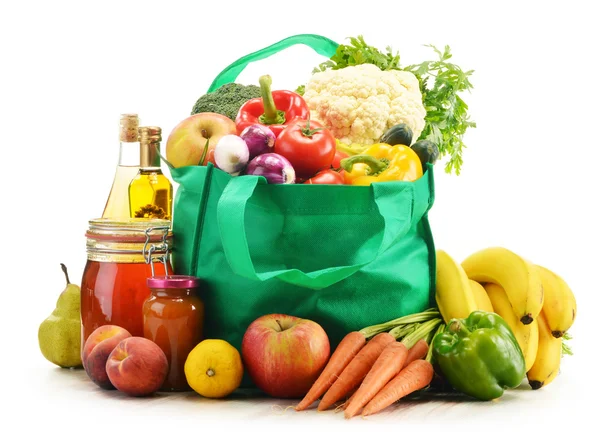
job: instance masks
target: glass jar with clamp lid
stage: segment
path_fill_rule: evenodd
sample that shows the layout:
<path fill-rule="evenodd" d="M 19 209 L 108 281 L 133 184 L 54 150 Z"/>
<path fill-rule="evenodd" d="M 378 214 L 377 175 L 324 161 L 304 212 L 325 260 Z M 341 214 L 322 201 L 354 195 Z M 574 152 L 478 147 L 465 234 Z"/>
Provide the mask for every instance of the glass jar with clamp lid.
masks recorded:
<path fill-rule="evenodd" d="M 116 219 L 95 219 L 90 221 L 86 236 L 87 261 L 82 278 L 81 293 L 82 347 L 92 331 L 103 325 L 115 325 L 125 328 L 134 336 L 143 337 L 143 304 L 150 295 L 147 279 L 156 276 L 174 274 L 169 260 L 172 247 L 171 221 L 159 219 Z"/>

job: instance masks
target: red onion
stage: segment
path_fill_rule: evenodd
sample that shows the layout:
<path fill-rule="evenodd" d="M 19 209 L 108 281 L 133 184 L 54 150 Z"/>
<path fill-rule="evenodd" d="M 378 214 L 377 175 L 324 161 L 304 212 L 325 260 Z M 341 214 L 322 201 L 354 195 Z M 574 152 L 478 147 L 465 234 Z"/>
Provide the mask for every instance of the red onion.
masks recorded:
<path fill-rule="evenodd" d="M 273 132 L 266 126 L 258 124 L 254 124 L 245 128 L 240 135 L 240 136 L 246 143 L 249 149 L 250 159 L 262 154 L 272 152 L 276 138 Z"/>
<path fill-rule="evenodd" d="M 245 174 L 252 175 L 264 176 L 270 184 L 290 184 L 295 182 L 296 175 L 294 169 L 289 161 L 284 157 L 275 153 L 268 153 L 262 154 L 249 161 Z"/>
<path fill-rule="evenodd" d="M 232 175 L 237 176 L 244 168 L 248 162 L 249 158 L 249 151 L 245 141 L 236 135 L 225 135 L 216 143 L 214 151 L 214 158 L 216 166 L 220 169 Z"/>

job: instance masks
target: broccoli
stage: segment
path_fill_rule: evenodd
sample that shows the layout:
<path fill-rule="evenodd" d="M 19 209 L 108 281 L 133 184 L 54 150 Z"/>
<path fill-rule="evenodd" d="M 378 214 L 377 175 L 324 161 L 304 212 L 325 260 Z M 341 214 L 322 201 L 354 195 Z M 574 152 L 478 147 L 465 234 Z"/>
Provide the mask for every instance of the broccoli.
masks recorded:
<path fill-rule="evenodd" d="M 260 87 L 253 85 L 244 85 L 236 83 L 229 83 L 220 87 L 213 92 L 201 96 L 196 102 L 191 113 L 192 115 L 203 112 L 212 112 L 224 115 L 235 121 L 238 112 L 241 106 L 247 101 L 251 99 L 261 97 L 261 92 Z"/>

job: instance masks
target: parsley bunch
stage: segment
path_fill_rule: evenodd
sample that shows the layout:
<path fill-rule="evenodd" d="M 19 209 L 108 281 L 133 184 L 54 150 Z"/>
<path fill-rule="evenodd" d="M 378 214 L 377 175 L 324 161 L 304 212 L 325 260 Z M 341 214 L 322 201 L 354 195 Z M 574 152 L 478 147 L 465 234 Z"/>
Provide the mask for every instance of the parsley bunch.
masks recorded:
<path fill-rule="evenodd" d="M 337 49 L 335 54 L 328 60 L 320 64 L 313 71 L 313 73 L 321 72 L 330 69 L 335 70 L 350 66 L 365 64 L 373 64 L 377 66 L 382 70 L 400 69 L 400 57 L 398 53 L 394 54 L 390 46 L 386 47 L 386 53 L 380 52 L 377 48 L 367 45 L 363 37 L 359 35 L 357 38 L 351 36 L 349 45 L 340 44 Z"/>
<path fill-rule="evenodd" d="M 341 44 L 334 55 L 314 69 L 312 73 L 321 72 L 329 69 L 336 70 L 351 66 L 365 64 L 374 64 L 382 70 L 404 70 L 413 73 L 418 79 L 426 111 L 425 126 L 418 140 L 427 139 L 437 144 L 440 152 L 440 157 L 449 156 L 444 171 L 459 175 L 463 161 L 462 153 L 466 146 L 462 139 L 468 128 L 475 128 L 477 124 L 469 119 L 468 106 L 459 94 L 472 89 L 472 85 L 469 79 L 474 70 L 465 71 L 449 61 L 452 57 L 450 47 L 446 45 L 442 52 L 433 45 L 429 45 L 437 55 L 437 59 L 403 67 L 401 66 L 399 54 L 393 52 L 389 45 L 383 53 L 376 48 L 367 44 L 362 36 L 349 38 L 350 44 Z"/>

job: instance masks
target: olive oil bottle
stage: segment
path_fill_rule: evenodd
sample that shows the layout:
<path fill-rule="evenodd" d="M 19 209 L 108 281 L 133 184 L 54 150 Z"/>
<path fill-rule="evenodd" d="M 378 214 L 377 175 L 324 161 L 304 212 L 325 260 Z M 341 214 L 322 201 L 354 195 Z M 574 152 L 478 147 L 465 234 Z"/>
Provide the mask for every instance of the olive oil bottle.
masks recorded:
<path fill-rule="evenodd" d="M 161 127 L 139 127 L 140 156 L 140 169 L 129 184 L 129 213 L 132 218 L 158 218 L 170 220 L 172 215 L 173 189 L 171 182 L 162 172 L 160 158 Z"/>
<path fill-rule="evenodd" d="M 120 146 L 119 153 L 119 160 L 110 193 L 109 193 L 102 216 L 104 218 L 130 218 L 129 187 L 131 181 L 137 174 L 139 170 L 140 160 L 140 150 L 138 138 L 139 122 L 139 118 L 137 114 L 123 114 L 120 116 L 119 133 Z"/>

